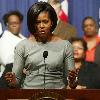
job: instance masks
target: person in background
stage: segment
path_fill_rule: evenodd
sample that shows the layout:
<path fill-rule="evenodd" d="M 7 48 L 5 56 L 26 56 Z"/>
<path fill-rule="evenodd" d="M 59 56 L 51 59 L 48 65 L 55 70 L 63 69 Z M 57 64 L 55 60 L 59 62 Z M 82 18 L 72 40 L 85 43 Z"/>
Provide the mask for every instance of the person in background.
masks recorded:
<path fill-rule="evenodd" d="M 18 11 L 11 11 L 7 13 L 3 16 L 3 20 L 6 27 L 6 29 L 3 33 L 1 38 L 0 39 L 0 61 L 1 67 L 5 67 L 3 68 L 5 69 L 1 78 L 0 79 L 0 88 L 4 88 L 8 87 L 5 83 L 7 82 L 4 82 L 4 76 L 3 78 L 4 73 L 8 72 L 6 71 L 11 71 L 12 67 L 13 67 L 14 57 L 14 51 L 15 47 L 19 42 L 25 38 L 20 32 L 21 30 L 21 24 L 23 20 L 23 15 Z"/>
<path fill-rule="evenodd" d="M 5 78 L 9 83 L 10 86 L 17 87 L 17 86 L 24 89 L 59 89 L 66 88 L 67 84 L 67 76 L 69 85 L 71 88 L 75 88 L 77 84 L 76 83 L 76 76 L 77 76 L 74 65 L 73 51 L 72 46 L 68 41 L 60 39 L 60 38 L 53 35 L 52 33 L 55 28 L 57 24 L 57 16 L 55 11 L 53 7 L 49 4 L 45 2 L 37 2 L 30 7 L 27 14 L 27 23 L 29 31 L 33 34 L 33 40 L 26 39 L 20 42 L 16 47 L 15 52 L 15 56 L 14 65 L 12 71 L 13 72 L 10 72 L 6 73 Z M 23 81 L 23 69 L 26 68 L 27 70 L 26 76 Z"/>
<path fill-rule="evenodd" d="M 3 30 L 2 29 L 2 23 L 0 21 L 0 38 L 1 38 Z"/>
<path fill-rule="evenodd" d="M 2 36 L 2 31 L 3 33 L 1 21 L 0 23 L 0 39 Z M 1 68 L 1 63 L 0 66 L 0 78 L 2 74 L 2 70 L 3 71 L 5 70 Z"/>
<path fill-rule="evenodd" d="M 75 33 L 77 33 L 76 28 L 67 22 L 68 21 L 65 22 L 61 20 L 59 14 L 60 16 L 61 10 L 61 4 L 59 0 L 48 0 L 48 2 L 55 10 L 57 14 L 58 20 L 57 25 L 53 33 L 55 35 L 65 40 L 67 40 L 73 37 L 76 37 L 77 34 Z"/>
<path fill-rule="evenodd" d="M 98 28 L 96 22 L 92 17 L 88 16 L 84 18 L 82 22 L 82 26 L 84 34 L 84 37 L 83 37 L 86 42 L 87 42 L 87 46 L 88 48 L 86 52 L 86 61 L 93 62 L 94 62 L 99 65 L 97 66 L 100 66 L 100 57 L 99 59 L 100 51 L 100 37 L 98 37 Z"/>
<path fill-rule="evenodd" d="M 87 48 L 87 43 L 81 38 L 75 38 L 71 39 L 71 41 L 74 51 L 75 68 L 77 69 L 78 75 L 78 84 L 76 88 L 77 89 L 100 89 L 100 67 L 96 64 L 92 62 L 89 62 L 85 61 L 86 54 Z"/>

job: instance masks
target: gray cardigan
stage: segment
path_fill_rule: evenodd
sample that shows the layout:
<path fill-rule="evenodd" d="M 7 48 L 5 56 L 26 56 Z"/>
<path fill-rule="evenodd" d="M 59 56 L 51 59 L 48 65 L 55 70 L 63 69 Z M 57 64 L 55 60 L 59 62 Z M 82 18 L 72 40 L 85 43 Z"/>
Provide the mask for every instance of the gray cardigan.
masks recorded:
<path fill-rule="evenodd" d="M 28 64 L 30 67 L 28 69 L 26 76 L 26 77 L 23 83 L 21 84 L 22 88 L 27 89 L 41 89 L 45 88 L 49 89 L 53 88 L 57 89 L 64 88 L 66 86 L 65 82 L 67 78 L 67 76 L 68 70 L 72 70 L 74 69 L 74 65 L 73 50 L 71 45 L 68 41 L 62 40 L 61 40 L 54 42 L 48 42 L 45 44 L 44 44 L 40 42 L 32 42 L 26 39 L 22 41 L 16 46 L 15 50 L 14 65 L 12 70 L 15 74 L 17 79 L 18 84 L 22 78 L 22 72 L 24 67 L 28 67 Z M 43 53 L 44 51 L 48 51 L 48 56 L 45 60 L 46 65 L 46 69 L 45 71 L 45 66 L 44 62 Z M 44 72 L 45 74 L 45 86 L 44 83 Z"/>

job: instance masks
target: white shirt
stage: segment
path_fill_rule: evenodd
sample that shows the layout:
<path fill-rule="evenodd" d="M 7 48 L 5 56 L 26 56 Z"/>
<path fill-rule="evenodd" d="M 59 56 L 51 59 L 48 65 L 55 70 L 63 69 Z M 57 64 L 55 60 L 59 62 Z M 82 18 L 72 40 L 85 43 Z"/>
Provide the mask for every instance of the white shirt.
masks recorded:
<path fill-rule="evenodd" d="M 2 24 L 0 22 L 0 36 L 2 33 Z"/>
<path fill-rule="evenodd" d="M 20 34 L 20 36 L 21 38 L 18 37 L 12 34 L 10 31 L 6 30 L 5 30 L 2 37 L 0 39 L 0 64 L 2 64 L 4 66 L 9 63 L 13 63 L 14 59 L 14 51 L 15 47 L 19 42 L 25 38 L 25 37 Z"/>

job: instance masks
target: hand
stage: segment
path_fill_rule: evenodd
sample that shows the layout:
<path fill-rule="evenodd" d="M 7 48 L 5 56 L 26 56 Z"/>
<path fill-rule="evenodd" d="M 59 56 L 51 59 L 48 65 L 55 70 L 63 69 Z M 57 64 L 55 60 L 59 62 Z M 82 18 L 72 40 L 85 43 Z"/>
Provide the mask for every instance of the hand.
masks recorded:
<path fill-rule="evenodd" d="M 77 75 L 77 71 L 75 70 L 69 70 L 68 79 L 69 81 L 73 83 L 76 79 Z"/>
<path fill-rule="evenodd" d="M 77 76 L 77 71 L 75 70 L 70 70 L 68 75 L 68 79 L 66 80 L 68 80 L 68 84 L 70 88 L 75 89 L 78 83 Z"/>
<path fill-rule="evenodd" d="M 30 71 L 27 71 L 31 68 L 31 64 L 29 63 L 27 67 L 24 67 L 23 72 L 24 76 L 25 75 Z"/>
<path fill-rule="evenodd" d="M 76 89 L 86 89 L 86 86 L 77 85 Z"/>
<path fill-rule="evenodd" d="M 27 75 L 25 74 L 27 74 L 27 69 L 25 67 L 23 70 L 23 74 Z"/>
<path fill-rule="evenodd" d="M 16 82 L 17 84 L 16 80 L 15 73 L 9 72 L 7 72 L 4 77 L 6 78 L 4 79 L 8 82 L 9 86 L 14 87 L 16 87 Z"/>
<path fill-rule="evenodd" d="M 76 89 L 86 89 L 86 86 L 77 85 Z M 67 89 L 71 89 L 68 84 Z"/>

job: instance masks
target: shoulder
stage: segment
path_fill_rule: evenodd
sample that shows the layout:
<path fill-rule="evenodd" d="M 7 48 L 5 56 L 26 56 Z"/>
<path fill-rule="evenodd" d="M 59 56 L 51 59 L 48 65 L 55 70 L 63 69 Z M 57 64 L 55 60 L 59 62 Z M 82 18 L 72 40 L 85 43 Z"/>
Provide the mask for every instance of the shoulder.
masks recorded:
<path fill-rule="evenodd" d="M 55 35 L 54 35 L 52 39 L 53 42 L 57 42 L 65 45 L 69 45 L 67 44 L 71 45 L 71 43 L 67 40 L 62 39 L 59 37 Z"/>
<path fill-rule="evenodd" d="M 100 68 L 96 63 L 92 62 L 85 62 L 85 67 L 90 69 L 94 71 L 96 70 L 100 70 Z"/>
<path fill-rule="evenodd" d="M 26 39 L 25 39 L 21 41 L 17 44 L 16 48 L 24 48 L 29 46 L 33 44 L 32 43 L 30 40 Z"/>
<path fill-rule="evenodd" d="M 89 62 L 87 61 L 86 60 L 85 65 L 87 65 L 90 66 L 88 65 L 93 66 L 97 66 L 97 64 L 93 62 Z"/>

